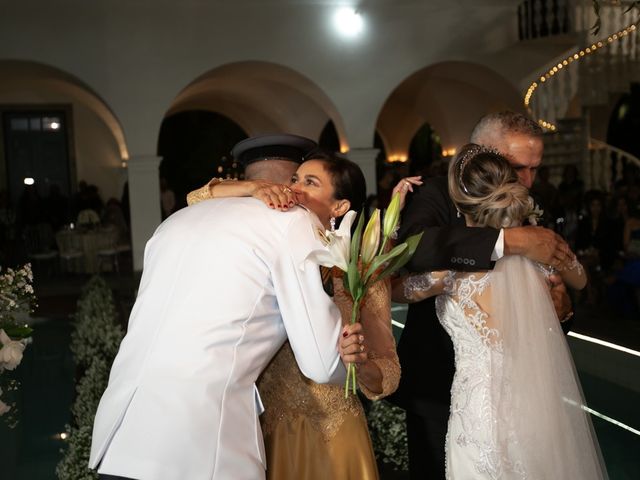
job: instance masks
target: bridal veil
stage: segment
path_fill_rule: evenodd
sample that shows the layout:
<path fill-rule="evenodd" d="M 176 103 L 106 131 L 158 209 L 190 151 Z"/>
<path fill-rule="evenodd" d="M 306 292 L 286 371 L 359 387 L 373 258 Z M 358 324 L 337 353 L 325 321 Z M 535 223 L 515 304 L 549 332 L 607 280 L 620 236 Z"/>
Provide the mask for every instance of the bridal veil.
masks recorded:
<path fill-rule="evenodd" d="M 505 456 L 504 462 L 513 468 L 515 478 L 585 480 L 608 478 L 606 470 L 584 400 L 572 358 L 553 306 L 547 283 L 537 266 L 524 257 L 506 256 L 496 263 L 491 280 L 492 322 L 502 338 L 503 359 L 493 362 L 491 377 L 491 396 L 497 422 L 495 431 L 496 441 Z"/>

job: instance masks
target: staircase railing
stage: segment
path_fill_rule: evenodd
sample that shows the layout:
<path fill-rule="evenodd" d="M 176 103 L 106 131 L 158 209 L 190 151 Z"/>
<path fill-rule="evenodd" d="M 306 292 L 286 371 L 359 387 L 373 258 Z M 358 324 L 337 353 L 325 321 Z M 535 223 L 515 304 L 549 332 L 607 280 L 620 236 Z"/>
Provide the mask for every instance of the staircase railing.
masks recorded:
<path fill-rule="evenodd" d="M 524 0 L 518 7 L 518 20 L 519 36 L 520 40 L 533 39 L 554 35 L 570 33 L 575 25 L 571 20 L 570 16 L 573 2 L 569 0 Z"/>
<path fill-rule="evenodd" d="M 532 39 L 568 33 L 575 35 L 579 46 L 576 50 L 551 62 L 548 66 L 529 87 L 524 98 L 525 105 L 532 115 L 548 132 L 545 136 L 545 163 L 551 170 L 552 177 L 560 178 L 562 171 L 566 165 L 572 164 L 580 167 L 587 188 L 609 191 L 622 176 L 624 166 L 630 164 L 640 167 L 640 159 L 632 154 L 599 140 L 590 137 L 588 117 L 584 115 L 585 107 L 610 104 L 611 94 L 627 92 L 632 81 L 640 81 L 640 36 L 637 32 L 634 15 L 625 13 L 624 1 L 600 2 L 600 39 L 595 41 L 591 32 L 596 20 L 592 0 L 528 0 L 521 3 L 518 14 L 521 39 Z"/>
<path fill-rule="evenodd" d="M 622 92 L 627 91 L 631 82 L 640 79 L 640 38 L 636 33 L 636 28 L 620 3 L 603 5 L 600 10 L 601 32 L 611 32 L 594 42 L 590 32 L 596 18 L 592 6 L 592 1 L 567 2 L 573 19 L 572 25 L 580 40 L 580 47 L 568 55 L 550 63 L 548 69 L 540 74 L 536 80 L 531 83 L 524 97 L 524 105 L 545 129 L 552 131 L 556 131 L 558 119 L 565 117 L 578 96 L 581 106 L 608 104 L 610 92 Z M 546 2 L 553 4 L 552 0 Z"/>
<path fill-rule="evenodd" d="M 589 147 L 589 154 L 587 162 L 583 169 L 583 174 L 585 181 L 585 186 L 589 189 L 597 189 L 605 191 L 610 191 L 616 181 L 622 178 L 623 168 L 625 165 L 630 164 L 640 167 L 640 159 L 632 154 L 623 150 L 596 139 L 590 138 Z"/>

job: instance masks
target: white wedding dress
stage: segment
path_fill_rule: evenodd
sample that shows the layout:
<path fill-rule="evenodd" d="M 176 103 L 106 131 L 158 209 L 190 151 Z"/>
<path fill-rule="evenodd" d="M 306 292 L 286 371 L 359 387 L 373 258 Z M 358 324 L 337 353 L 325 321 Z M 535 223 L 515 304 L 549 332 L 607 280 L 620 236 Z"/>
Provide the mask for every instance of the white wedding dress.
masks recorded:
<path fill-rule="evenodd" d="M 446 479 L 451 480 L 512 479 L 552 480 L 561 479 L 587 480 L 607 478 L 599 450 L 584 403 L 568 348 L 555 313 L 542 269 L 521 257 L 504 257 L 491 272 L 437 272 L 411 277 L 405 281 L 405 296 L 410 299 L 412 291 L 427 290 L 439 295 L 436 301 L 437 314 L 442 325 L 451 337 L 454 346 L 456 370 L 452 385 L 450 414 L 446 444 Z"/>
<path fill-rule="evenodd" d="M 454 345 L 456 368 L 451 391 L 451 403 L 446 445 L 446 478 L 482 478 L 493 479 L 500 478 L 505 469 L 512 471 L 521 467 L 512 465 L 508 457 L 501 452 L 492 435 L 494 420 L 491 398 L 491 372 L 496 369 L 494 363 L 503 364 L 502 346 L 496 331 L 486 326 L 487 314 L 477 306 L 474 298 L 485 293 L 491 277 L 489 273 L 468 274 L 449 272 L 444 279 L 445 293 L 436 299 L 437 314 L 442 325 L 452 339 Z"/>

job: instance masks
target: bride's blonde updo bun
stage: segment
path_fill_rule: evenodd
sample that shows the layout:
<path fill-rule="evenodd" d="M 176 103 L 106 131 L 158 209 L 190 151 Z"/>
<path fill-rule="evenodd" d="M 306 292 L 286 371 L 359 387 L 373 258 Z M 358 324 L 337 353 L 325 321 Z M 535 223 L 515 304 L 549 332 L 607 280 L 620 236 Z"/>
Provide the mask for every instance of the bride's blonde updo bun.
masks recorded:
<path fill-rule="evenodd" d="M 466 144 L 450 164 L 448 178 L 450 196 L 458 209 L 463 214 L 469 216 L 474 225 L 498 228 L 520 225 L 533 209 L 533 203 L 526 188 L 519 183 L 517 174 L 506 158 L 500 155 L 497 151 L 474 144 Z"/>

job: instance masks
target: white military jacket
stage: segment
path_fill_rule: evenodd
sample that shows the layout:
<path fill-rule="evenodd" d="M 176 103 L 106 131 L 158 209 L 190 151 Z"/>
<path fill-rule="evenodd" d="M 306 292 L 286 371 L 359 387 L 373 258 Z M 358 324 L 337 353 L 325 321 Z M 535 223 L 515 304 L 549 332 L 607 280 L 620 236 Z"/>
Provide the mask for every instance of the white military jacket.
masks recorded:
<path fill-rule="evenodd" d="M 254 382 L 288 336 L 301 371 L 315 382 L 341 381 L 345 374 L 336 347 L 341 325 L 339 312 L 322 288 L 318 266 L 306 259 L 311 250 L 322 247 L 314 234 L 317 218 L 300 207 L 284 213 L 268 209 L 258 200 L 247 198 L 207 200 L 177 212 L 163 222 L 146 245 L 143 272 L 139 292 L 129 320 L 128 330 L 112 367 L 108 386 L 99 404 L 94 426 L 89 466 L 103 473 L 143 480 L 252 480 L 265 478 L 265 458 L 258 416 L 261 408 Z"/>

